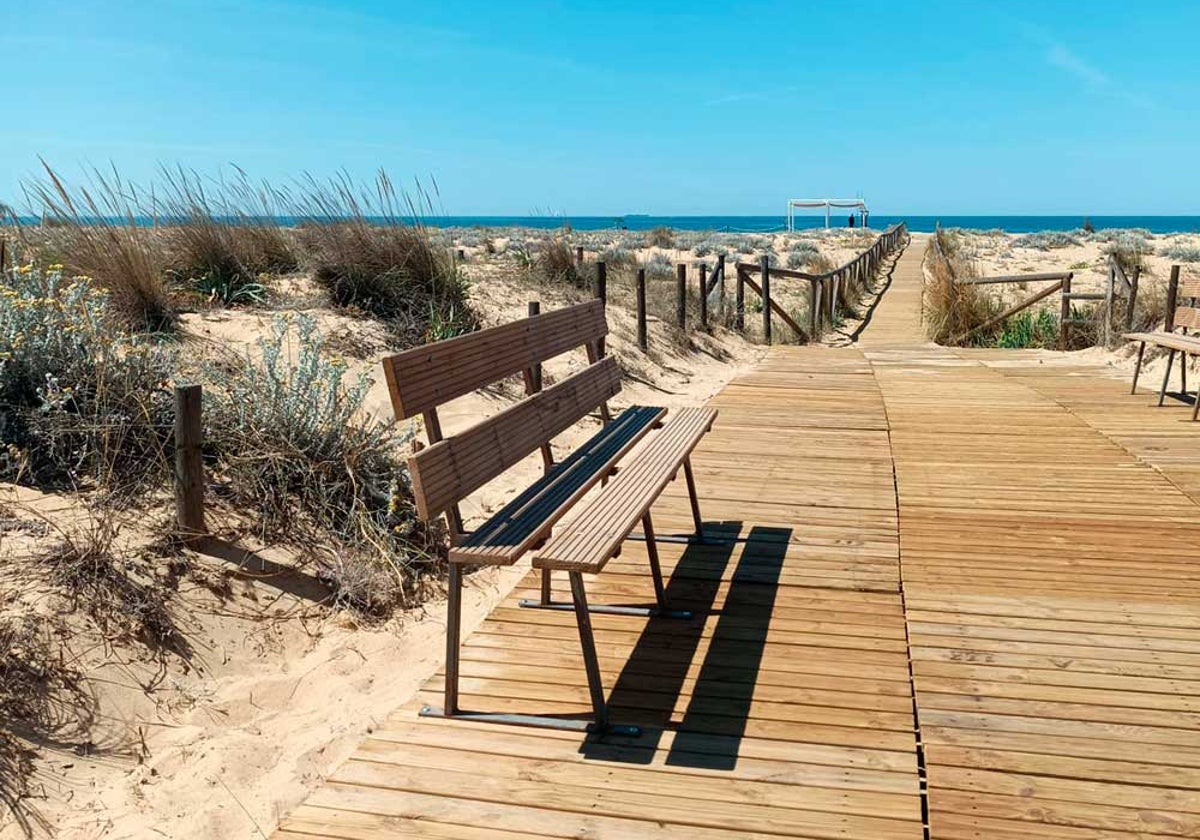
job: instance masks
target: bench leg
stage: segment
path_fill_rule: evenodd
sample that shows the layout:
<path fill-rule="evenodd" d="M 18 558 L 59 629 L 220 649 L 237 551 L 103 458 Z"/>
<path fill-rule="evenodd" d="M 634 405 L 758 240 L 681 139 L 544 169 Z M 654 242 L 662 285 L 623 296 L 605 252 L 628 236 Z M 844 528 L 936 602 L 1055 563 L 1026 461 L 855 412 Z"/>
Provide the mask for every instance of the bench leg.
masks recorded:
<path fill-rule="evenodd" d="M 445 678 L 444 693 L 444 713 L 453 716 L 458 710 L 458 693 L 461 617 L 462 585 L 462 568 L 459 563 L 450 562 L 448 572 L 448 589 Z"/>
<path fill-rule="evenodd" d="M 568 572 L 569 579 L 589 690 L 594 711 L 594 724 L 597 729 L 602 731 L 608 728 L 608 713 L 595 645 L 589 610 L 581 572 Z"/>
<path fill-rule="evenodd" d="M 1168 355 L 1168 362 L 1161 387 L 1158 402 L 1159 407 L 1163 406 L 1167 387 L 1169 380 L 1176 351 L 1174 350 L 1169 350 Z"/>
<path fill-rule="evenodd" d="M 1200 387 L 1198 387 L 1196 396 L 1194 402 L 1192 417 L 1192 421 L 1196 421 L 1200 413 Z"/>
<path fill-rule="evenodd" d="M 1136 394 L 1136 390 L 1141 368 L 1143 361 L 1146 342 L 1140 342 L 1131 390 L 1130 394 Z"/>
<path fill-rule="evenodd" d="M 541 573 L 541 606 L 549 606 L 552 601 L 551 593 L 552 585 L 551 576 L 552 572 L 548 569 L 543 569 Z"/>
<path fill-rule="evenodd" d="M 449 569 L 449 589 L 447 623 L 447 648 L 443 709 L 424 705 L 418 714 L 425 717 L 438 717 L 521 726 L 558 729 L 591 733 L 596 732 L 633 737 L 641 736 L 641 728 L 636 726 L 612 726 L 608 725 L 607 710 L 581 573 L 570 573 L 574 609 L 577 615 L 585 665 L 595 714 L 595 721 L 534 715 L 502 713 L 464 712 L 458 708 L 458 694 L 461 622 L 462 566 L 451 562 Z"/>
<path fill-rule="evenodd" d="M 689 456 L 684 461 L 684 465 L 685 477 L 689 494 L 691 509 L 695 527 L 696 536 L 703 540 L 703 523 L 699 507 L 697 490 L 693 471 Z"/>

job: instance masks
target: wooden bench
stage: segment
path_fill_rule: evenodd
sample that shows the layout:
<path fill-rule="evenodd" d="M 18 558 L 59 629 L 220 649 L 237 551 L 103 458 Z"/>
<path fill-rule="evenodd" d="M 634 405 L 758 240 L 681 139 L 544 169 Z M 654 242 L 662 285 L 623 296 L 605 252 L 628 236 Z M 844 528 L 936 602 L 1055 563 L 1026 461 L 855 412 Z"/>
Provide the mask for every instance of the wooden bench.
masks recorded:
<path fill-rule="evenodd" d="M 1135 393 L 1146 346 L 1150 343 L 1168 350 L 1168 362 L 1159 393 L 1158 406 L 1163 405 L 1176 352 L 1180 354 L 1181 393 L 1187 395 L 1187 356 L 1200 357 L 1200 337 L 1186 334 L 1189 329 L 1200 329 L 1200 279 L 1186 278 L 1181 281 L 1179 266 L 1173 266 L 1168 292 L 1166 323 L 1162 332 L 1150 332 L 1128 333 L 1123 336 L 1127 340 L 1140 342 L 1131 391 Z M 1200 410 L 1200 388 L 1193 405 L 1192 420 L 1196 420 Z M 1186 305 L 1181 305 L 1181 301 L 1186 301 Z"/>
<path fill-rule="evenodd" d="M 669 610 L 649 508 L 682 468 L 685 473 L 697 539 L 704 536 L 690 454 L 716 419 L 716 409 L 689 408 L 668 413 L 664 407 L 632 406 L 611 418 L 606 403 L 621 389 L 621 372 L 615 360 L 601 355 L 607 328 L 602 302 L 597 300 L 414 349 L 383 361 L 396 418 L 423 417 L 429 442 L 408 460 L 418 514 L 426 521 L 445 514 L 450 532 L 447 633 L 444 704 L 441 709 L 426 707 L 421 714 L 581 730 L 617 729 L 626 734 L 637 734 L 637 727 L 610 727 L 590 619 L 593 612 L 690 617 L 690 613 Z M 458 700 L 462 570 L 467 565 L 510 565 L 534 549 L 532 565 L 541 571 L 541 599 L 521 602 L 523 607 L 574 611 L 594 713 L 593 722 L 533 715 L 479 713 L 461 710 Z M 588 605 L 583 573 L 599 573 L 641 523 L 657 602 L 647 607 Z M 544 475 L 469 534 L 465 532 L 458 503 L 540 448 Z M 517 403 L 456 434 L 444 437 L 436 409 L 449 401 L 518 374 L 524 378 L 526 396 Z M 564 459 L 556 461 L 550 444 L 555 437 L 596 410 L 604 421 L 601 429 Z M 542 391 L 540 364 L 579 346 L 587 349 L 588 366 Z M 551 574 L 563 570 L 569 578 L 572 601 L 558 604 L 551 599 Z M 572 509 L 578 515 L 555 533 L 555 526 Z M 620 462 L 636 448 L 628 466 Z"/>

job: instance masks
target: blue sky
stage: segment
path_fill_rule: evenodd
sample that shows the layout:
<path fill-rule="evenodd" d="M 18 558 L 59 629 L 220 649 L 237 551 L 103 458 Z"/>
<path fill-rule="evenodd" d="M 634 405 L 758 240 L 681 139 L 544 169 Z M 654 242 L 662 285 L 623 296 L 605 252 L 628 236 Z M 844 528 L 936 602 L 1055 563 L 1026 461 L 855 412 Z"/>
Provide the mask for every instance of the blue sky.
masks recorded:
<path fill-rule="evenodd" d="M 200 0 L 4 0 L 0 6 L 0 51 L 9 66 L 0 139 L 0 199 L 18 197 L 20 178 L 36 171 L 38 154 L 70 175 L 85 164 L 114 165 L 129 179 L 146 181 L 159 163 L 182 164 L 207 173 L 234 162 L 255 176 L 283 182 L 303 171 L 326 175 L 340 168 L 364 177 L 383 165 L 396 180 L 435 177 L 449 214 L 734 214 L 781 213 L 786 197 L 865 194 L 876 213 L 1200 214 L 1200 169 L 1196 165 L 1200 56 L 1185 37 L 1200 31 L 1200 2 L 872 2 L 704 2 L 424 2 Z"/>

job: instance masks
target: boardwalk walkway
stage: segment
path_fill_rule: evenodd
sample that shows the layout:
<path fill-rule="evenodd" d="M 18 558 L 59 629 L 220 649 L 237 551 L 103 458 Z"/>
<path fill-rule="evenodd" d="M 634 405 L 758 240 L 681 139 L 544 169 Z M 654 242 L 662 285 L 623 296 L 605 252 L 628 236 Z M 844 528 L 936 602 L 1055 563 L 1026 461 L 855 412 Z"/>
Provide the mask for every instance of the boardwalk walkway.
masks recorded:
<path fill-rule="evenodd" d="M 394 713 L 314 795 L 284 821 L 278 840 L 320 837 L 855 838 L 1071 839 L 1200 836 L 1200 522 L 1197 429 L 1183 422 L 1184 409 L 1152 411 L 1103 369 L 1051 354 L 948 350 L 925 344 L 920 336 L 920 242 L 909 247 L 857 348 L 781 348 L 715 398 L 722 418 L 695 456 L 706 519 L 738 541 L 722 546 L 665 546 L 670 597 L 703 616 L 690 622 L 596 615 L 597 640 L 615 719 L 647 726 L 642 738 L 588 742 L 574 734 L 418 718 L 416 711 L 441 685 Z M 463 701 L 476 709 L 585 714 L 588 704 L 572 616 L 516 608 L 536 587 L 530 576 L 465 642 Z M 594 601 L 652 601 L 643 544 L 635 542 L 594 582 Z M 683 531 L 689 523 L 686 496 L 673 488 L 654 511 L 662 531 Z"/>

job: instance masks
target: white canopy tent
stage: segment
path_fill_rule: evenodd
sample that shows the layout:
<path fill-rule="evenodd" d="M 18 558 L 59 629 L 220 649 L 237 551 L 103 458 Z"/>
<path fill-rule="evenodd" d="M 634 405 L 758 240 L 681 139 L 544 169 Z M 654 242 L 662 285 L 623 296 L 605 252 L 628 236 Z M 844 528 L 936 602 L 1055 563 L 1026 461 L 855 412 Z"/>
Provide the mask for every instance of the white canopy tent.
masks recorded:
<path fill-rule="evenodd" d="M 830 212 L 832 207 L 858 209 L 861 218 L 870 212 L 864 199 L 827 199 L 789 199 L 787 203 L 787 228 L 789 232 L 794 230 L 795 208 L 825 208 L 825 227 L 830 228 Z"/>

